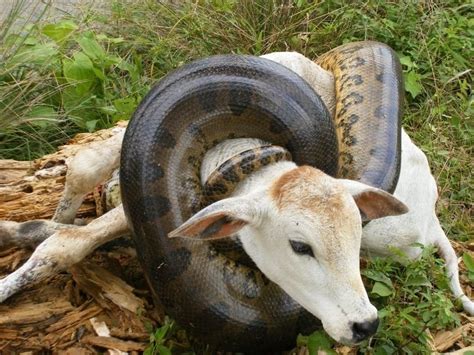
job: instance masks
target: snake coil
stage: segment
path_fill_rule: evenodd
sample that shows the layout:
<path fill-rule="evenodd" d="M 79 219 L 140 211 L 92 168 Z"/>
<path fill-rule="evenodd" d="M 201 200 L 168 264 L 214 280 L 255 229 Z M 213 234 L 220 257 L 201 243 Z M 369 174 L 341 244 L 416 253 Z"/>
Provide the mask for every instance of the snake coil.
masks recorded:
<path fill-rule="evenodd" d="M 247 265 L 240 265 L 215 250 L 209 242 L 169 239 L 166 235 L 198 211 L 203 193 L 199 179 L 200 163 L 206 151 L 225 139 L 243 137 L 257 138 L 288 149 L 297 164 L 313 165 L 331 175 L 344 174 L 367 180 L 364 171 L 370 170 L 369 183 L 390 190 L 396 182 L 399 166 L 400 112 L 399 97 L 385 97 L 387 90 L 392 94 L 399 92 L 399 73 L 393 53 L 388 47 L 372 42 L 368 44 L 363 42 L 344 46 L 334 52 L 335 63 L 324 56 L 324 64 L 344 76 L 359 52 L 368 46 L 375 52 L 375 62 L 380 63 L 378 57 L 388 58 L 383 64 L 382 80 L 378 86 L 391 87 L 377 92 L 384 98 L 378 104 L 377 119 L 391 122 L 378 124 L 376 128 L 385 132 L 381 134 L 373 132 L 378 137 L 390 136 L 388 147 L 378 140 L 369 146 L 372 162 L 361 171 L 354 171 L 354 163 L 361 159 L 351 157 L 356 141 L 351 145 L 347 137 L 369 136 L 362 116 L 347 129 L 342 126 L 353 121 L 346 116 L 361 103 L 344 97 L 337 99 L 346 104 L 336 106 L 336 126 L 319 97 L 303 79 L 288 69 L 269 60 L 248 56 L 216 56 L 190 63 L 169 74 L 158 83 L 142 101 L 128 126 L 123 145 L 120 176 L 124 208 L 133 234 L 141 264 L 156 299 L 166 312 L 195 335 L 221 349 L 255 352 L 284 349 L 292 344 L 298 333 L 319 326 L 319 321 L 303 309 L 258 270 Z M 359 79 L 354 78 L 346 80 L 340 91 L 344 95 L 355 96 L 347 92 L 351 79 L 355 88 Z M 365 63 L 358 67 L 373 65 L 365 58 Z M 340 150 L 347 157 L 338 160 Z M 396 103 L 385 109 L 388 100 Z"/>

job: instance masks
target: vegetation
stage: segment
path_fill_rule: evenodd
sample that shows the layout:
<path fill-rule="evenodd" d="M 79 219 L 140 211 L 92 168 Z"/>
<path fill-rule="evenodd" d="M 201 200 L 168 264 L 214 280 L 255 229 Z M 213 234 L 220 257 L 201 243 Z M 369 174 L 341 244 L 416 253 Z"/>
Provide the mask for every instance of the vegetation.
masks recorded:
<path fill-rule="evenodd" d="M 141 99 L 158 79 L 174 68 L 193 59 L 219 53 L 244 53 L 257 55 L 273 51 L 296 50 L 311 58 L 345 42 L 367 39 L 388 43 L 398 53 L 404 70 L 406 95 L 404 127 L 427 155 L 439 186 L 441 199 L 438 208 L 443 227 L 450 237 L 462 242 L 473 239 L 473 173 L 472 158 L 474 143 L 472 84 L 472 68 L 474 30 L 473 5 L 462 1 L 388 1 L 370 0 L 349 2 L 340 0 L 204 0 L 188 1 L 177 6 L 152 0 L 130 2 L 116 0 L 108 15 L 88 11 L 82 18 L 65 18 L 53 23 L 35 22 L 19 30 L 5 22 L 0 34 L 0 158 L 33 159 L 51 151 L 78 131 L 91 131 L 113 125 L 117 120 L 128 119 Z M 447 290 L 443 268 L 431 249 L 425 249 L 421 260 L 408 264 L 377 260 L 370 263 L 364 273 L 371 299 L 377 304 L 383 322 L 376 337 L 359 348 L 376 354 L 390 354 L 400 350 L 405 353 L 428 353 L 428 330 L 450 329 L 460 323 L 455 311 L 460 309 Z M 300 338 L 298 342 L 307 345 L 313 353 L 320 347 L 329 348 L 332 344 L 322 333 Z M 165 330 L 155 332 L 149 352 L 166 353 L 165 339 L 171 327 L 168 323 Z M 466 252 L 463 258 L 472 282 L 474 272 L 474 261 Z"/>

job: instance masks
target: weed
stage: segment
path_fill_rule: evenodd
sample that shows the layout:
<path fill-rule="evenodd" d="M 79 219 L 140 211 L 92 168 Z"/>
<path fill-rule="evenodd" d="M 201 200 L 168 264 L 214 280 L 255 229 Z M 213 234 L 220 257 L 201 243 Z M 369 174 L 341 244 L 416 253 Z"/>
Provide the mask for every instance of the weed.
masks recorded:
<path fill-rule="evenodd" d="M 389 259 L 376 259 L 370 262 L 369 266 L 363 272 L 371 300 L 378 310 L 381 323 L 377 333 L 370 341 L 366 341 L 360 348 L 363 352 L 368 351 L 378 354 L 391 354 L 399 352 L 410 354 L 428 353 L 430 337 L 428 330 L 435 331 L 458 326 L 460 321 L 456 313 L 454 305 L 449 297 L 449 285 L 445 272 L 442 261 L 434 256 L 434 248 L 423 248 L 422 257 L 415 261 L 410 261 L 400 254 L 400 262 L 395 262 Z"/>

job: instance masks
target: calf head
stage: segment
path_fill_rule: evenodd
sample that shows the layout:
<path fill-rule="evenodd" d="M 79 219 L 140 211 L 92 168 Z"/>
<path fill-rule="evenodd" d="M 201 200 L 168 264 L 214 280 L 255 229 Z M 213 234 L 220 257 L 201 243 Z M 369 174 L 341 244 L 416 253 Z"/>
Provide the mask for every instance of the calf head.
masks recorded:
<path fill-rule="evenodd" d="M 391 195 L 385 192 L 354 181 L 333 178 L 314 168 L 304 166 L 285 172 L 266 186 L 242 196 L 228 198 L 217 202 L 202 210 L 169 235 L 171 237 L 186 237 L 209 240 L 228 237 L 238 232 L 245 250 L 264 274 L 277 284 L 306 309 L 321 320 L 326 331 L 337 341 L 345 343 L 356 343 L 375 333 L 378 325 L 377 310 L 370 302 L 361 279 L 359 267 L 359 254 L 362 230 L 361 221 L 406 213 L 407 207 Z"/>

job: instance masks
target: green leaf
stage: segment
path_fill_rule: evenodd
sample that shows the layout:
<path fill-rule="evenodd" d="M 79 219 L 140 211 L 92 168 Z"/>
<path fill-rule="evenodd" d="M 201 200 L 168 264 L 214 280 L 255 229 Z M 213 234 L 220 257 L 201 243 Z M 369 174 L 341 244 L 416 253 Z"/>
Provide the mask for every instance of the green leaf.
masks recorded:
<path fill-rule="evenodd" d="M 306 346 L 308 342 L 308 336 L 305 336 L 301 334 L 298 334 L 296 342 L 297 344 L 297 346 Z"/>
<path fill-rule="evenodd" d="M 96 79 L 96 75 L 94 71 L 93 65 L 91 61 L 84 53 L 79 52 L 74 54 L 74 60 L 69 60 L 67 59 L 63 61 L 63 72 L 64 76 L 69 83 L 75 86 L 76 91 L 78 95 L 83 95 L 89 91 L 93 84 Z"/>
<path fill-rule="evenodd" d="M 124 97 L 126 98 L 117 99 L 113 101 L 114 106 L 117 112 L 114 115 L 114 120 L 117 121 L 123 119 L 129 119 L 133 113 L 137 105 L 137 102 L 135 98 L 131 97 Z"/>
<path fill-rule="evenodd" d="M 366 277 L 372 280 L 380 282 L 384 284 L 388 287 L 392 289 L 393 285 L 391 279 L 381 272 L 373 270 L 365 270 L 363 273 Z"/>
<path fill-rule="evenodd" d="M 57 113 L 54 108 L 50 106 L 41 105 L 35 107 L 30 111 L 28 115 L 29 121 L 32 125 L 42 128 L 46 128 L 57 123 Z"/>
<path fill-rule="evenodd" d="M 407 73 L 406 74 L 404 78 L 405 84 L 405 90 L 410 93 L 413 99 L 414 98 L 420 94 L 422 90 L 422 86 L 420 80 L 421 79 L 419 74 L 411 70 Z"/>
<path fill-rule="evenodd" d="M 463 255 L 463 261 L 466 267 L 470 272 L 474 272 L 474 259 L 469 253 L 465 252 Z"/>
<path fill-rule="evenodd" d="M 333 344 L 333 340 L 323 331 L 316 331 L 309 335 L 308 338 L 307 346 L 310 355 L 316 355 L 318 352 L 318 350 L 324 350 L 331 354 L 335 354 L 331 348 Z"/>
<path fill-rule="evenodd" d="M 412 275 L 414 276 L 410 276 L 405 284 L 405 286 L 432 286 L 431 282 L 430 282 L 426 276 L 427 275 Z"/>
<path fill-rule="evenodd" d="M 83 37 L 79 38 L 77 41 L 79 45 L 86 55 L 90 58 L 95 61 L 97 60 L 101 61 L 107 56 L 104 50 L 100 44 L 96 41 L 92 33 L 88 32 L 83 35 Z"/>
<path fill-rule="evenodd" d="M 162 326 L 156 330 L 154 337 L 156 342 L 160 343 L 165 337 L 170 328 L 173 326 L 173 322 L 169 322 L 171 323 L 166 323 Z"/>
<path fill-rule="evenodd" d="M 163 345 L 157 343 L 156 348 L 158 350 L 158 354 L 163 355 L 172 355 L 172 354 L 171 350 L 167 347 Z"/>
<path fill-rule="evenodd" d="M 50 41 L 50 43 L 40 44 L 35 45 L 26 47 L 20 50 L 8 63 L 13 66 L 18 64 L 27 65 L 35 64 L 42 65 L 46 65 L 53 64 L 56 60 L 55 56 L 59 53 L 56 45 Z"/>
<path fill-rule="evenodd" d="M 409 69 L 413 68 L 414 66 L 414 64 L 409 56 L 404 55 L 399 58 L 401 64 L 405 66 Z"/>
<path fill-rule="evenodd" d="M 300 8 L 304 5 L 306 4 L 306 0 L 296 0 L 296 5 L 299 9 Z"/>
<path fill-rule="evenodd" d="M 372 294 L 376 294 L 382 297 L 386 297 L 392 294 L 393 293 L 393 289 L 385 284 L 386 283 L 376 282 L 373 287 L 372 291 L 371 292 Z"/>
<path fill-rule="evenodd" d="M 88 131 L 91 132 L 95 131 L 96 126 L 99 121 L 100 120 L 88 120 L 90 121 L 86 121 L 85 125 Z"/>
<path fill-rule="evenodd" d="M 49 37 L 58 43 L 64 41 L 72 32 L 79 27 L 72 21 L 65 20 L 55 24 L 51 24 L 45 25 L 42 29 L 42 33 Z"/>
<path fill-rule="evenodd" d="M 387 309 L 384 308 L 384 309 L 379 310 L 378 313 L 379 318 L 382 319 L 386 317 L 391 315 L 391 310 Z"/>

